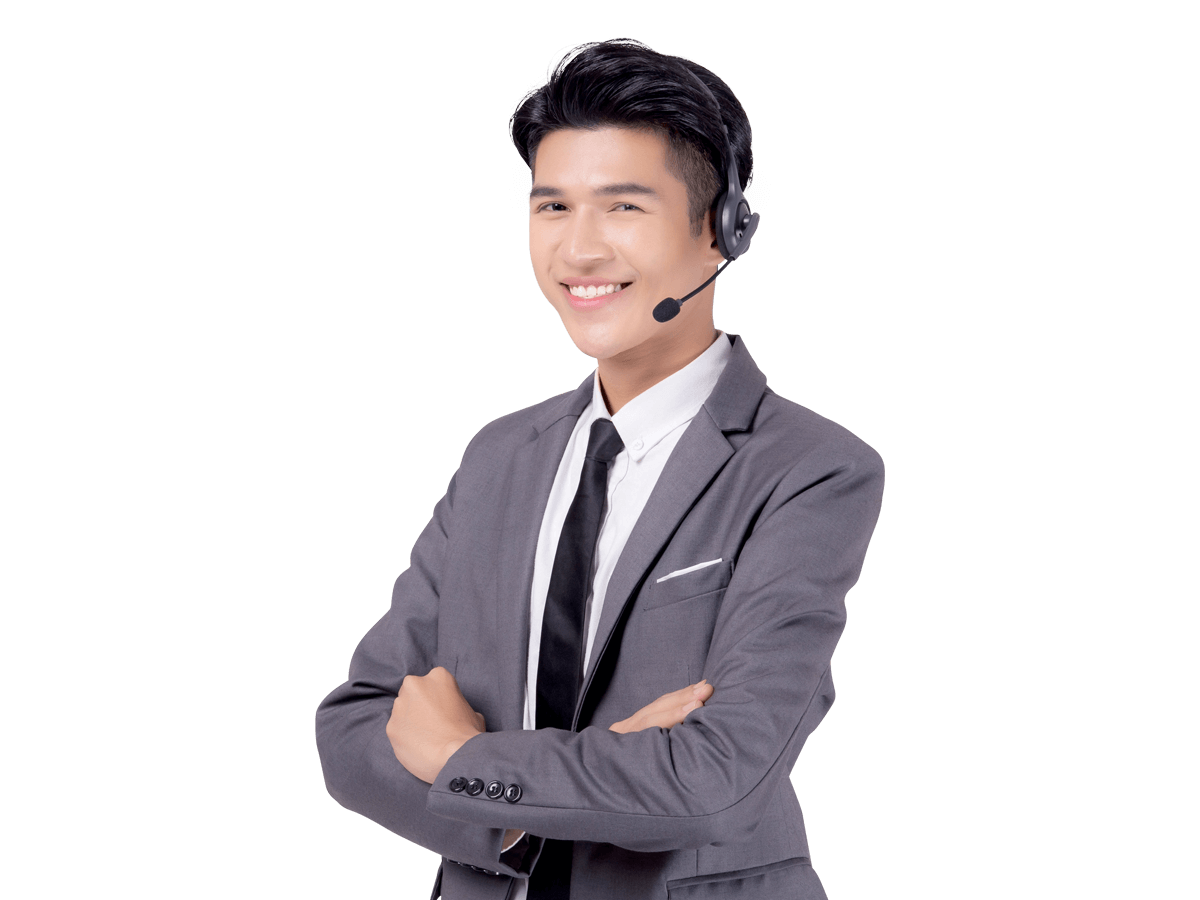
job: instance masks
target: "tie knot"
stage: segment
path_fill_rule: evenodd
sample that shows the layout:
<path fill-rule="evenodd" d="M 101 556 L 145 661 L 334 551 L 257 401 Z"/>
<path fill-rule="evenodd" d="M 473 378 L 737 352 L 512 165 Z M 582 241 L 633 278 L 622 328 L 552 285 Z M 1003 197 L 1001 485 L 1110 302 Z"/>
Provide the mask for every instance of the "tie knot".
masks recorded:
<path fill-rule="evenodd" d="M 606 418 L 599 418 L 592 423 L 586 457 L 608 464 L 625 448 L 617 430 L 611 420 Z"/>

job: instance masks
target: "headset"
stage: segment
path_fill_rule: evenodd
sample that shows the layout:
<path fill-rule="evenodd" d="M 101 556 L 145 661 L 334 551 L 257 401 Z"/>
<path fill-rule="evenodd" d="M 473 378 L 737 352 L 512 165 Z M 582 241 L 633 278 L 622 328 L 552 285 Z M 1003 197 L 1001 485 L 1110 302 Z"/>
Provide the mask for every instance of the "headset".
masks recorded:
<path fill-rule="evenodd" d="M 722 128 L 726 152 L 726 187 L 714 203 L 717 246 L 725 261 L 707 281 L 681 299 L 666 298 L 653 309 L 653 318 L 661 324 L 671 320 L 680 312 L 681 305 L 712 283 L 730 263 L 748 250 L 752 238 L 758 227 L 760 215 L 752 212 L 743 194 L 732 144 L 721 111 L 720 103 L 707 85 L 685 63 L 680 66 L 699 84 L 712 101 Z"/>

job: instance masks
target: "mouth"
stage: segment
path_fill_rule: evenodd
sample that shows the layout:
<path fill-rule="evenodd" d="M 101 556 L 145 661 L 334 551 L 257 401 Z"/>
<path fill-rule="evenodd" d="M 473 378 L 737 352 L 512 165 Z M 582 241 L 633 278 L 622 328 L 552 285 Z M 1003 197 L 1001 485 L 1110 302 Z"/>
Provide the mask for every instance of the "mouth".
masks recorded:
<path fill-rule="evenodd" d="M 612 283 L 584 285 L 571 285 L 564 283 L 560 283 L 562 287 L 575 302 L 603 300 L 620 293 L 633 282 L 612 282 Z"/>

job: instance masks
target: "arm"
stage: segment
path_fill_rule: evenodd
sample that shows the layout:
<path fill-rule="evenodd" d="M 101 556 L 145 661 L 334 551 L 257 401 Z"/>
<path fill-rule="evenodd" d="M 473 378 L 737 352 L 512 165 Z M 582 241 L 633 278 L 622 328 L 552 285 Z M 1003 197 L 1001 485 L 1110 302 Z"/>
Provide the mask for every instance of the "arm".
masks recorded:
<path fill-rule="evenodd" d="M 349 680 L 330 694 L 319 706 L 316 717 L 317 741 L 328 791 L 340 804 L 371 819 L 394 832 L 449 859 L 513 875 L 528 875 L 530 859 L 516 860 L 501 857 L 504 827 L 468 825 L 431 814 L 427 809 L 429 785 L 410 774 L 397 761 L 385 729 L 405 675 L 427 673 L 435 666 L 438 628 L 438 584 L 453 513 L 455 483 L 454 479 L 413 548 L 410 567 L 396 581 L 390 609 L 361 641 L 351 661 Z"/>
<path fill-rule="evenodd" d="M 743 547 L 718 615 L 704 675 L 716 689 L 709 701 L 672 730 L 651 729 L 625 734 L 590 726 L 577 733 L 554 729 L 477 735 L 458 749 L 429 793 L 430 811 L 467 822 L 517 828 L 549 837 L 613 843 L 632 850 L 657 851 L 747 839 L 782 779 L 786 779 L 808 734 L 815 728 L 834 699 L 828 664 L 845 621 L 844 596 L 857 579 L 879 508 L 884 471 L 877 455 L 865 447 L 852 458 L 818 466 L 808 459 L 783 478 Z M 448 777 L 461 771 L 523 786 L 519 803 L 492 803 L 449 791 Z"/>
<path fill-rule="evenodd" d="M 628 733 L 655 727 L 669 729 L 683 721 L 689 713 L 703 706 L 713 693 L 712 687 L 703 680 L 698 683 L 661 696 L 628 718 L 610 726 L 610 730 L 619 733 Z M 505 835 L 505 850 L 509 849 L 525 832 L 515 829 L 508 829 Z"/>

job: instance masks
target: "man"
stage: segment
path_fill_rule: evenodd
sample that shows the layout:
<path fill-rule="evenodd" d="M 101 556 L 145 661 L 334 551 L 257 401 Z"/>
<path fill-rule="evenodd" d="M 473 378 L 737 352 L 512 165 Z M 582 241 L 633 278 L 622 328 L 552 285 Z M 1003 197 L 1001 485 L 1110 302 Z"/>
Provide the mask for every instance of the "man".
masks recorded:
<path fill-rule="evenodd" d="M 802 745 L 834 700 L 829 661 L 845 621 L 844 597 L 858 575 L 879 508 L 884 470 L 876 453 L 842 428 L 772 393 L 741 340 L 713 328 L 714 276 L 752 234 L 722 228 L 717 200 L 739 194 L 751 170 L 750 123 L 727 85 L 698 65 L 623 40 L 585 46 L 560 64 L 547 85 L 527 97 L 513 117 L 513 140 L 531 168 L 530 247 L 536 278 L 575 343 L 598 367 L 579 388 L 493 422 L 474 438 L 395 587 L 391 608 L 363 639 L 351 663 L 350 677 L 317 710 L 317 734 L 327 785 L 337 801 L 443 856 L 433 896 L 464 898 L 825 897 L 809 861 L 802 817 L 788 776 Z M 672 317 L 654 315 L 664 298 L 680 298 L 704 284 Z"/>

